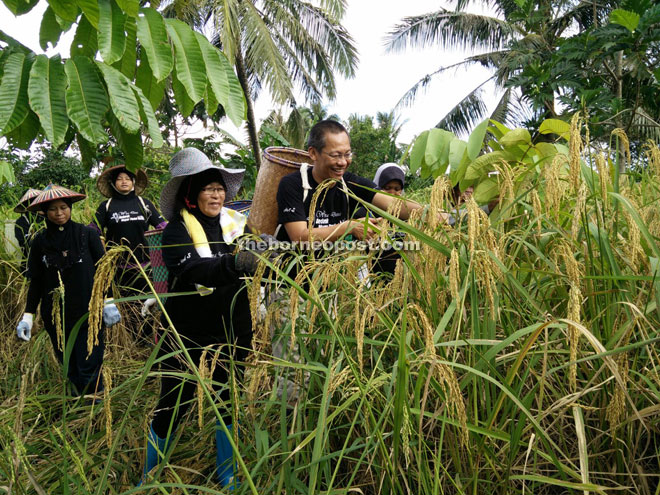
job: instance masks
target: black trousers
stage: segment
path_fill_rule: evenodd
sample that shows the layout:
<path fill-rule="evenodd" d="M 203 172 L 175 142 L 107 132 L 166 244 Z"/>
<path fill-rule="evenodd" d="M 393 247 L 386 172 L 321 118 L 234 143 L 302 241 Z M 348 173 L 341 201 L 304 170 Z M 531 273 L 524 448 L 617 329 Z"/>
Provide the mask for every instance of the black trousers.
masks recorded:
<path fill-rule="evenodd" d="M 154 432 L 161 438 L 167 437 L 168 433 L 176 430 L 182 418 L 194 400 L 197 388 L 197 380 L 180 375 L 185 374 L 190 375 L 192 372 L 182 353 L 171 356 L 167 357 L 161 363 L 161 389 L 158 403 L 152 424 Z M 230 401 L 231 397 L 229 377 L 232 372 L 236 385 L 242 381 L 244 363 L 251 347 L 252 333 L 239 335 L 231 344 L 223 343 L 213 344 L 211 350 L 207 352 L 205 361 L 207 370 L 217 353 L 220 353 L 213 374 L 214 389 L 218 394 L 224 408 L 221 412 L 225 423 L 232 423 Z M 184 341 L 188 352 L 196 366 L 199 366 L 203 348 L 189 341 Z M 159 353 L 160 356 L 165 356 L 180 348 L 171 337 L 166 336 Z M 229 370 L 233 363 L 233 369 Z M 230 358 L 235 362 L 231 363 Z"/>
<path fill-rule="evenodd" d="M 65 350 L 60 350 L 58 346 L 56 330 L 52 322 L 44 322 L 45 328 L 51 340 L 58 361 L 63 364 L 65 359 L 65 352 L 67 348 L 71 349 L 68 359 L 67 377 L 79 394 L 90 393 L 103 390 L 103 382 L 100 374 L 105 347 L 105 329 L 102 323 L 98 336 L 99 344 L 93 347 L 92 352 L 88 355 L 87 343 L 89 327 L 86 319 L 80 327 L 74 341 L 71 343 L 71 335 L 74 325 L 67 325 L 65 329 Z"/>

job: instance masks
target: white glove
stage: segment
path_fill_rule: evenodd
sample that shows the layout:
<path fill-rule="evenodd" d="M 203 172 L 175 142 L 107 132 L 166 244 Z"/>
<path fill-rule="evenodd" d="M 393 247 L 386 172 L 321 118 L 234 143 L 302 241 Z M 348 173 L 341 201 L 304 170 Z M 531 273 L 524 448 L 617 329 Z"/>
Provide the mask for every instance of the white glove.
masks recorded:
<path fill-rule="evenodd" d="M 117 307 L 113 302 L 110 302 L 105 305 L 103 309 L 103 321 L 106 327 L 112 326 L 120 322 L 121 316 Z"/>
<path fill-rule="evenodd" d="M 16 329 L 17 333 L 17 337 L 25 341 L 29 341 L 31 337 L 31 331 L 33 324 L 33 314 L 29 313 L 24 313 L 22 320 L 18 324 Z"/>
<path fill-rule="evenodd" d="M 143 317 L 147 317 L 151 310 L 157 303 L 157 299 L 155 298 L 150 298 L 146 300 L 145 300 L 142 306 L 141 312 L 141 316 Z"/>

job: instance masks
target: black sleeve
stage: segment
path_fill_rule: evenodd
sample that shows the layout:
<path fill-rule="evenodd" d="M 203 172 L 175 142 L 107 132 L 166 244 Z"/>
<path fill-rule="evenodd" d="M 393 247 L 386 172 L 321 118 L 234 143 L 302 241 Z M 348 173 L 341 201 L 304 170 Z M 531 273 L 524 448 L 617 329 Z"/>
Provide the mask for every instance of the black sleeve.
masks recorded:
<path fill-rule="evenodd" d="M 224 254 L 218 257 L 210 258 L 201 258 L 195 249 L 182 221 L 173 221 L 168 224 L 163 233 L 163 259 L 168 269 L 182 284 L 199 284 L 209 287 L 216 287 L 222 284 L 223 280 L 234 282 L 242 275 L 235 268 L 235 259 L 233 254 Z"/>
<path fill-rule="evenodd" d="M 26 215 L 22 215 L 16 220 L 15 225 L 14 234 L 21 248 L 24 248 L 26 245 L 28 240 L 30 228 L 30 224 L 29 220 Z"/>
<path fill-rule="evenodd" d="M 88 244 L 91 256 L 95 264 L 102 258 L 105 253 L 105 250 L 102 243 L 99 235 L 97 231 L 92 228 L 88 228 Z"/>
<path fill-rule="evenodd" d="M 375 183 L 369 179 L 364 178 L 354 174 L 349 174 L 345 180 L 347 186 L 356 196 L 365 201 L 371 203 L 377 191 L 377 187 Z M 366 188 L 368 188 L 374 189 L 372 190 Z"/>
<path fill-rule="evenodd" d="M 107 208 L 106 210 L 107 201 L 103 201 L 98 207 L 91 222 L 87 225 L 92 228 L 100 234 L 104 234 L 103 233 L 107 226 L 106 224 Z"/>
<path fill-rule="evenodd" d="M 34 241 L 30 250 L 28 261 L 28 267 L 31 277 L 27 295 L 27 299 L 25 312 L 35 314 L 40 302 L 41 297 L 43 293 L 44 279 L 44 266 L 40 260 L 42 255 L 41 242 L 41 236 L 37 236 Z"/>
<path fill-rule="evenodd" d="M 307 221 L 308 212 L 305 210 L 305 206 L 303 200 L 303 195 L 302 182 L 300 178 L 300 174 L 296 172 L 297 176 L 293 174 L 283 177 L 280 182 L 277 193 L 278 223 L 283 224 L 298 221 Z M 310 195 L 314 192 L 310 191 Z"/>
<path fill-rule="evenodd" d="M 162 216 L 153 203 L 149 200 L 145 198 L 142 198 L 147 208 L 149 209 L 150 213 L 148 220 L 149 224 L 156 228 L 162 228 L 167 222 Z"/>

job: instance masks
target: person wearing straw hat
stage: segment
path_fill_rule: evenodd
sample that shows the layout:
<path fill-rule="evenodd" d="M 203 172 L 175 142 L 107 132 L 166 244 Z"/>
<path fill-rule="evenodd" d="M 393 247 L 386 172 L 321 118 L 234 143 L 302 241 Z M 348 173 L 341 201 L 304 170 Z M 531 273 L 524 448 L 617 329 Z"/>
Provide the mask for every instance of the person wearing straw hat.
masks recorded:
<path fill-rule="evenodd" d="M 15 221 L 14 233 L 25 258 L 21 262 L 21 271 L 25 273 L 26 278 L 30 278 L 27 268 L 27 261 L 32 240 L 41 223 L 44 221 L 44 214 L 29 212 L 27 208 L 31 202 L 41 191 L 38 189 L 29 188 L 23 195 L 14 209 L 14 212 L 19 213 L 20 217 Z"/>
<path fill-rule="evenodd" d="M 69 349 L 67 376 L 77 394 L 97 392 L 103 387 L 100 371 L 103 359 L 104 345 L 103 329 L 99 333 L 98 342 L 89 354 L 87 341 L 88 325 L 86 316 L 92 294 L 93 281 L 97 263 L 104 254 L 104 249 L 97 231 L 71 220 L 71 205 L 87 196 L 50 183 L 30 204 L 28 211 L 41 211 L 45 216 L 46 228 L 37 234 L 32 244 L 28 264 L 31 276 L 25 312 L 17 327 L 18 339 L 30 341 L 34 315 L 41 303 L 41 316 L 46 330 L 50 338 L 57 358 L 61 363 L 65 361 L 64 349 Z M 103 320 L 106 326 L 111 326 L 121 319 L 114 303 L 108 302 L 103 309 Z M 61 312 L 60 317 L 62 328 L 58 329 L 53 314 L 55 293 L 61 286 L 64 290 L 63 300 L 59 301 Z"/>
<path fill-rule="evenodd" d="M 216 363 L 213 373 L 213 384 L 222 402 L 221 413 L 226 430 L 216 423 L 216 476 L 222 487 L 235 486 L 235 466 L 230 438 L 233 423 L 230 404 L 230 376 L 239 380 L 242 373 L 240 367 L 233 367 L 231 363 L 244 361 L 251 347 L 252 325 L 244 277 L 255 272 L 262 251 L 239 250 L 235 255 L 236 239 L 245 232 L 247 218 L 239 213 L 224 207 L 224 203 L 234 198 L 242 182 L 244 170 L 216 167 L 203 152 L 194 148 L 186 148 L 173 155 L 169 166 L 172 177 L 162 190 L 160 198 L 161 211 L 169 221 L 162 238 L 164 263 L 169 270 L 168 291 L 186 294 L 166 299 L 162 321 L 164 326 L 169 327 L 168 317 L 177 332 L 166 331 L 160 351 L 161 369 L 168 372 L 161 377 L 160 397 L 148 434 L 146 461 L 140 484 L 145 480 L 148 473 L 159 464 L 195 393 L 198 384 L 193 380 L 184 378 L 183 374 L 190 374 L 190 362 L 198 366 L 203 353 Z"/>
<path fill-rule="evenodd" d="M 124 257 L 123 265 L 117 268 L 115 280 L 122 297 L 144 294 L 150 288 L 140 268 L 147 269 L 149 257 L 144 233 L 151 227 L 158 229 L 163 228 L 167 223 L 150 200 L 141 196 L 148 184 L 147 174 L 141 169 L 135 173 L 130 171 L 123 164 L 106 168 L 97 179 L 97 188 L 107 199 L 99 205 L 92 221 L 89 226 L 95 228 L 105 239 L 107 245 L 124 245 L 130 247 L 135 259 L 129 253 Z M 137 308 L 135 314 L 141 305 L 136 303 Z M 140 266 L 135 263 L 136 258 Z M 148 329 L 144 333 L 150 333 Z"/>

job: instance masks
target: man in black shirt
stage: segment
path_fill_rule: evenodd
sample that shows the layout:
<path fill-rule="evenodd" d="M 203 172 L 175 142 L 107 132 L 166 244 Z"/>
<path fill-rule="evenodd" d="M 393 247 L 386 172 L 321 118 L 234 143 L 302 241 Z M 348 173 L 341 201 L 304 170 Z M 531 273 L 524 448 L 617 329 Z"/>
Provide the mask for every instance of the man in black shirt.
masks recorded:
<path fill-rule="evenodd" d="M 313 162 L 312 167 L 302 165 L 300 172 L 295 172 L 282 178 L 278 188 L 277 197 L 279 226 L 277 236 L 278 240 L 289 241 L 334 241 L 345 235 L 351 234 L 358 239 L 369 239 L 378 234 L 374 228 L 377 224 L 376 220 L 370 219 L 366 222 L 355 218 L 354 213 L 360 205 L 358 201 L 348 195 L 344 187 L 361 199 L 386 211 L 394 198 L 385 194 L 374 191 L 378 187 L 372 181 L 347 171 L 352 161 L 351 141 L 347 131 L 342 124 L 333 120 L 323 120 L 311 127 L 308 143 L 308 152 Z M 314 220 L 310 232 L 308 222 L 311 203 L 316 188 L 326 179 L 337 179 L 343 182 L 332 185 L 319 199 L 315 209 Z M 418 203 L 407 200 L 401 209 L 400 218 L 407 219 L 411 211 L 421 207 Z"/>

